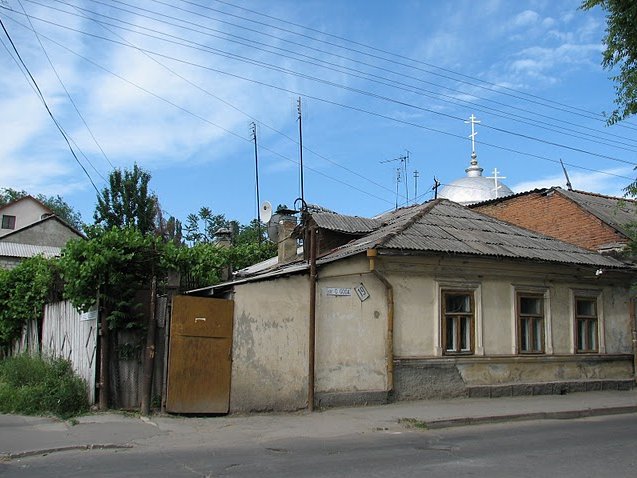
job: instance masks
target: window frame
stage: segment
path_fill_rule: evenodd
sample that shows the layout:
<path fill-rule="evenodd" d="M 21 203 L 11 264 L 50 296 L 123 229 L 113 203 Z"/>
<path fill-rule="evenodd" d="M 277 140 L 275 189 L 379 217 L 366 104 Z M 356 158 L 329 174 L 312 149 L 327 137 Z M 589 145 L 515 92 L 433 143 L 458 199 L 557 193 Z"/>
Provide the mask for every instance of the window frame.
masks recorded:
<path fill-rule="evenodd" d="M 441 322 L 440 330 L 442 354 L 454 356 L 459 355 L 475 355 L 476 315 L 476 307 L 475 290 L 442 288 L 440 292 L 440 298 L 441 302 L 440 306 Z M 460 345 L 462 341 L 461 333 L 463 328 L 459 326 L 460 321 L 468 316 L 469 324 L 469 349 L 463 350 L 461 346 L 454 350 L 447 349 L 447 341 L 448 337 L 447 330 L 447 321 L 449 317 L 458 323 L 454 328 L 456 335 L 457 333 L 456 343 Z M 469 312 L 446 312 L 446 299 L 448 295 L 464 295 L 469 297 Z"/>
<path fill-rule="evenodd" d="M 16 216 L 14 215 L 9 215 L 3 214 L 2 216 L 1 229 L 11 230 L 15 230 L 16 220 Z M 5 220 L 7 221 L 6 224 L 7 224 L 5 227 Z"/>
<path fill-rule="evenodd" d="M 545 294 L 537 292 L 516 291 L 516 307 L 515 311 L 516 329 L 516 350 L 518 354 L 527 355 L 538 355 L 545 354 L 547 349 L 546 342 L 546 325 L 547 321 L 545 303 Z M 523 350 L 522 336 L 523 324 L 524 321 L 531 321 L 532 325 L 539 320 L 539 329 L 530 326 L 529 330 L 534 331 L 539 330 L 541 349 Z M 521 301 L 524 299 L 535 299 L 540 301 L 539 314 L 522 313 Z M 534 333 L 529 342 L 533 344 L 536 343 L 536 337 Z"/>
<path fill-rule="evenodd" d="M 573 297 L 573 328 L 574 352 L 577 354 L 596 354 L 600 352 L 602 346 L 600 338 L 600 329 L 601 325 L 599 305 L 599 297 L 585 294 L 575 293 Z M 592 323 L 594 326 L 594 333 L 595 347 L 590 347 L 588 343 L 586 348 L 581 347 L 580 340 L 580 322 L 587 324 L 585 336 L 589 338 L 591 337 L 589 328 Z M 594 315 L 578 315 L 578 301 L 585 301 L 593 303 L 594 307 Z"/>

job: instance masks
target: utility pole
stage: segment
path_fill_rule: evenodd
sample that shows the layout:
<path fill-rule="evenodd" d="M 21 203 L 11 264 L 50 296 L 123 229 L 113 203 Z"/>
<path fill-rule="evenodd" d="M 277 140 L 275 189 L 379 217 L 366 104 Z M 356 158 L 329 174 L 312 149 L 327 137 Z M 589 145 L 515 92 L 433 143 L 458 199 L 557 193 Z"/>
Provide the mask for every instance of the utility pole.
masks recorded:
<path fill-rule="evenodd" d="M 261 222 L 259 217 L 260 207 L 259 180 L 258 157 L 257 134 L 257 130 L 256 123 L 252 121 L 251 126 L 251 135 L 254 145 L 255 171 L 256 195 L 256 212 L 257 210 L 256 218 L 258 238 L 258 242 L 260 245 L 262 241 L 261 228 Z"/>
<path fill-rule="evenodd" d="M 298 109 L 299 134 L 299 142 L 300 150 L 299 148 L 300 158 L 300 186 L 302 203 L 305 204 L 304 197 L 304 182 L 303 153 L 302 130 L 302 109 L 301 96 L 298 99 L 297 111 Z"/>

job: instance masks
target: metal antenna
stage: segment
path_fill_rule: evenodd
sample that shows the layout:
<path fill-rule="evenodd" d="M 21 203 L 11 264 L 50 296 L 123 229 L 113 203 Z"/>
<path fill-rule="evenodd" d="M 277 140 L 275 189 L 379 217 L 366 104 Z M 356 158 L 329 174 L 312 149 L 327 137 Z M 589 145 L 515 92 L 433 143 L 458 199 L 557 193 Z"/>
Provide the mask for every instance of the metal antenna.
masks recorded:
<path fill-rule="evenodd" d="M 397 183 L 396 200 L 396 204 L 398 204 L 398 194 L 399 196 L 398 184 L 400 181 L 400 177 L 401 171 L 405 178 L 405 193 L 406 203 L 409 204 L 409 194 L 407 176 L 408 176 L 407 167 L 410 157 L 410 152 L 406 149 L 406 154 L 402 156 L 396 158 L 380 161 L 380 164 L 390 163 L 391 162 L 400 161 L 400 165 L 397 169 Z"/>
<path fill-rule="evenodd" d="M 304 197 L 304 179 L 303 156 L 302 133 L 302 109 L 301 96 L 298 99 L 298 105 L 297 107 L 298 111 L 299 133 L 299 142 L 300 150 L 299 148 L 300 156 L 300 182 L 301 198 L 303 202 L 305 202 Z"/>
<path fill-rule="evenodd" d="M 262 241 L 261 232 L 261 223 L 259 215 L 260 211 L 259 179 L 258 160 L 257 132 L 256 122 L 253 122 L 250 124 L 251 128 L 251 137 L 254 143 L 255 170 L 256 196 L 257 213 L 256 218 L 257 225 L 258 239 L 260 245 Z"/>
<path fill-rule="evenodd" d="M 414 175 L 414 203 L 417 203 L 418 197 L 418 182 L 419 174 L 418 170 L 414 170 L 413 177 Z"/>
<path fill-rule="evenodd" d="M 434 191 L 434 199 L 437 199 L 438 197 L 438 189 L 441 184 L 434 175 L 434 184 L 432 188 Z"/>
<path fill-rule="evenodd" d="M 571 191 L 573 190 L 572 185 L 569 178 L 567 171 L 563 163 L 561 157 L 560 159 L 560 163 L 562 167 L 566 180 L 566 185 L 568 190 Z"/>

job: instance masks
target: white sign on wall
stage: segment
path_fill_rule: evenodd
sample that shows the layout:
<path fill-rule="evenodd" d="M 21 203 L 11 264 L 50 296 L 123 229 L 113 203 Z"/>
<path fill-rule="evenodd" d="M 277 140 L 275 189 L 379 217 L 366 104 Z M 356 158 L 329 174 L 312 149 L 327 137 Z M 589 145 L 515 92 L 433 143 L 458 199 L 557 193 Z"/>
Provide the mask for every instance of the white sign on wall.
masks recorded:
<path fill-rule="evenodd" d="M 327 297 L 328 296 L 341 297 L 347 297 L 352 295 L 352 291 L 351 288 L 327 288 L 325 289 Z"/>

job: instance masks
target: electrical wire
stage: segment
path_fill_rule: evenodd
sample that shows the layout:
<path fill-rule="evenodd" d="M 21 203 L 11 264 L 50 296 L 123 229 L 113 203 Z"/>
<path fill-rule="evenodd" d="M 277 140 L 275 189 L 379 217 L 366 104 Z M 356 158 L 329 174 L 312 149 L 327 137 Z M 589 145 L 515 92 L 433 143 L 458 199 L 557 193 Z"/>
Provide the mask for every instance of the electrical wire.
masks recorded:
<path fill-rule="evenodd" d="M 4 24 L 4 23 L 0 17 L 0 24 L 12 47 L 15 52 L 17 57 L 27 73 L 37 91 L 40 98 L 46 110 L 65 140 L 70 151 L 75 160 L 84 172 L 95 190 L 99 195 L 99 191 L 90 175 L 75 153 L 67 135 L 53 114 L 48 105 L 45 98 L 36 81 L 21 56 L 17 48 Z"/>
<path fill-rule="evenodd" d="M 420 106 L 379 94 L 352 87 L 302 73 L 297 72 L 265 62 L 250 59 L 246 57 L 226 52 L 216 49 L 207 48 L 211 53 L 253 65 L 306 79 L 366 96 L 437 115 L 460 121 L 464 120 L 463 118 Z M 525 134 L 515 132 L 503 128 L 499 128 L 483 123 L 482 127 L 493 129 L 499 132 L 516 136 L 532 141 L 542 143 L 580 153 L 626 164 L 635 165 L 635 163 L 608 155 L 594 152 L 551 141 Z M 116 43 L 122 44 L 116 41 L 85 32 L 36 17 L 33 18 L 65 28 L 75 32 L 82 33 Z M 150 53 L 181 62 L 202 68 L 207 68 L 205 66 L 190 62 L 149 50 L 144 50 Z M 222 71 L 213 69 L 215 71 L 221 72 Z"/>

